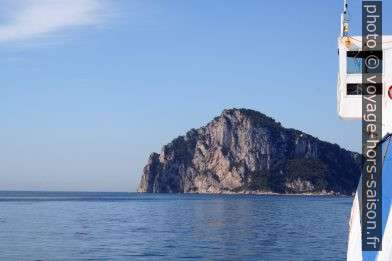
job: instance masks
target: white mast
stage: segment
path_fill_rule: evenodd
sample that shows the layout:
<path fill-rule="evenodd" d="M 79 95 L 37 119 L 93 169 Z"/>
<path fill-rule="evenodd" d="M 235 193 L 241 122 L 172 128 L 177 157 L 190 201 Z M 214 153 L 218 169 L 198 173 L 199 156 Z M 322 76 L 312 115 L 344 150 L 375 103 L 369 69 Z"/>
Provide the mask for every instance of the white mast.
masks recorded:
<path fill-rule="evenodd" d="M 347 0 L 344 0 L 344 11 L 341 15 L 341 35 L 342 37 L 347 35 L 349 27 L 347 16 L 347 11 L 348 5 Z"/>

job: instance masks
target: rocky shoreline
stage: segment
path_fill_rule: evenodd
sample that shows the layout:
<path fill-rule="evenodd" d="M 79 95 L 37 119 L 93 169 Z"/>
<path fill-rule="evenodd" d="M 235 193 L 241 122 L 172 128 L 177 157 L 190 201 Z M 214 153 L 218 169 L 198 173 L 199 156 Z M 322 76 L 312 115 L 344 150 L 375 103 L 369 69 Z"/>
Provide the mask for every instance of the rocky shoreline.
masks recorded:
<path fill-rule="evenodd" d="M 332 191 L 331 192 L 321 191 L 323 192 L 299 193 L 277 193 L 269 191 L 242 191 L 238 192 L 228 191 L 219 191 L 221 192 L 213 193 L 194 192 L 190 192 L 176 193 L 179 194 L 189 194 L 210 195 L 260 195 L 287 196 L 335 196 L 340 197 L 342 196 L 347 197 L 345 196 L 350 197 L 355 196 L 355 192 L 354 192 L 350 195 L 337 193 Z M 147 192 L 138 192 L 141 193 L 149 193 Z"/>
<path fill-rule="evenodd" d="M 191 193 L 224 194 L 298 195 L 352 195 L 356 190 L 359 178 L 361 158 L 360 154 L 342 149 L 338 145 L 325 142 L 298 130 L 285 128 L 273 119 L 259 112 L 246 109 L 231 109 L 225 110 L 208 124 L 198 129 L 193 129 L 164 146 L 159 153 L 152 153 L 144 169 L 140 184 L 136 191 L 154 193 Z"/>

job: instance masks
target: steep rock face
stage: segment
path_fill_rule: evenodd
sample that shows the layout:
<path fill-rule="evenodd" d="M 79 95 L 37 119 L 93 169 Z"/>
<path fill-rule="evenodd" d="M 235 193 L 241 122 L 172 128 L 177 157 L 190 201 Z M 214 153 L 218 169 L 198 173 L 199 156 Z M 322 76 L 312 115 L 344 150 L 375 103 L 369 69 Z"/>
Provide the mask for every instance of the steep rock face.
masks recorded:
<path fill-rule="evenodd" d="M 222 114 L 200 129 L 192 129 L 185 136 L 181 136 L 164 146 L 159 154 L 152 153 L 143 171 L 141 182 L 137 190 L 139 192 L 181 193 L 307 193 L 330 194 L 350 194 L 355 191 L 359 177 L 360 155 L 340 148 L 338 145 L 325 142 L 297 130 L 283 128 L 279 123 L 263 114 L 252 110 L 242 109 L 224 110 Z"/>

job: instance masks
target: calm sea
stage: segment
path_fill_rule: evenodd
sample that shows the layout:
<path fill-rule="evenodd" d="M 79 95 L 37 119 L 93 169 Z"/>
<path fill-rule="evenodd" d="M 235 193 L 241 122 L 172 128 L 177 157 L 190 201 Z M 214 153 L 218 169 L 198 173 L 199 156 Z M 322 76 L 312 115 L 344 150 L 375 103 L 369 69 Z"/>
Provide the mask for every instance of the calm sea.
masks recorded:
<path fill-rule="evenodd" d="M 189 259 L 202 260 L 345 260 L 349 219 L 352 197 L 287 196 L 215 195 L 181 195 L 117 193 L 0 192 L 0 260 L 185 260 Z"/>

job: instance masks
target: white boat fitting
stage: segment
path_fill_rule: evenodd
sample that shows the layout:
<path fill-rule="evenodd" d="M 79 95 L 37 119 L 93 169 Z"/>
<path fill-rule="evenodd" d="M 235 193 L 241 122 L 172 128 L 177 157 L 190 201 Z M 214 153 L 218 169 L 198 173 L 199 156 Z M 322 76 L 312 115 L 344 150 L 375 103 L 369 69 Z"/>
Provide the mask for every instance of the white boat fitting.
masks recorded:
<path fill-rule="evenodd" d="M 391 210 L 392 186 L 392 147 L 388 150 L 391 138 L 392 128 L 392 36 L 388 36 L 382 35 L 382 51 L 377 51 L 374 53 L 382 63 L 382 134 L 383 138 L 379 145 L 382 146 L 383 155 L 382 176 L 382 187 L 384 188 L 382 194 L 382 251 L 362 251 L 361 211 L 362 187 L 362 177 L 360 180 L 353 204 L 351 212 L 349 236 L 347 256 L 347 260 L 352 261 L 366 260 L 392 261 L 392 214 Z M 346 120 L 362 120 L 362 51 L 363 45 L 362 40 L 362 36 L 348 36 L 349 22 L 347 18 L 347 0 L 344 0 L 344 11 L 341 16 L 341 34 L 338 40 L 339 60 L 339 70 L 337 82 L 337 110 L 340 118 Z"/>
<path fill-rule="evenodd" d="M 346 120 L 361 120 L 362 116 L 362 62 L 361 58 L 362 44 L 362 36 L 342 36 L 338 38 L 339 60 L 339 70 L 337 82 L 337 110 L 340 118 Z M 382 88 L 383 132 L 383 136 L 392 131 L 392 36 L 383 36 L 382 52 L 376 52 L 375 55 L 379 56 L 380 60 L 383 63 Z"/>

